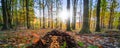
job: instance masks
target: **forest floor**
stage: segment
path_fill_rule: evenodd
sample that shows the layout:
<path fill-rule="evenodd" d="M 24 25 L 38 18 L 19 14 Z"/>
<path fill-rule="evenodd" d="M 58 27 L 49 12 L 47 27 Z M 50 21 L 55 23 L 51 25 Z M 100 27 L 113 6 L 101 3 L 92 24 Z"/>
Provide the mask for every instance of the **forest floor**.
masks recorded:
<path fill-rule="evenodd" d="M 38 47 L 41 48 L 38 46 L 39 42 L 42 41 L 40 42 L 44 45 L 39 45 L 42 46 L 46 45 L 49 46 L 45 48 L 51 47 L 52 41 L 53 43 L 52 39 L 53 41 L 52 37 L 55 36 L 57 37 L 57 39 L 63 38 L 61 40 L 57 40 L 57 43 L 60 45 L 57 45 L 61 48 L 62 48 L 66 47 L 68 48 L 71 46 L 68 44 L 72 43 L 76 45 L 73 47 L 78 48 L 120 48 L 120 33 L 119 31 L 115 31 L 111 30 L 100 33 L 95 33 L 97 32 L 90 34 L 78 34 L 75 32 L 62 31 L 58 30 L 48 29 L 42 29 L 38 30 L 25 30 L 9 31 L 0 31 L 0 48 L 2 47 L 5 48 L 11 47 L 12 48 L 29 48 L 34 45 L 34 48 L 37 48 Z M 35 47 L 36 45 L 37 47 Z"/>

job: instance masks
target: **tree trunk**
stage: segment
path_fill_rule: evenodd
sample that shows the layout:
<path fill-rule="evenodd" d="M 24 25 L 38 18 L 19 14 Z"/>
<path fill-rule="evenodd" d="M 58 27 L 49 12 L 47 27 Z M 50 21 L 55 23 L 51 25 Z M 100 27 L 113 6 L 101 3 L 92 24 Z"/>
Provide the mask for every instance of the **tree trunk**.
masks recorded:
<path fill-rule="evenodd" d="M 56 0 L 56 28 L 58 28 L 58 0 Z"/>
<path fill-rule="evenodd" d="M 118 24 L 118 28 L 120 31 L 120 16 L 119 19 Z"/>
<path fill-rule="evenodd" d="M 8 0 L 10 1 L 6 0 L 6 5 L 7 7 L 6 12 L 8 19 L 8 27 L 9 29 L 12 28 L 12 19 L 11 12 L 12 14 L 11 7 L 12 7 L 11 5 L 12 1 L 10 0 Z"/>
<path fill-rule="evenodd" d="M 15 27 L 17 30 L 18 22 L 18 17 L 17 6 L 17 0 L 16 2 L 15 5 L 16 3 L 15 7 L 15 11 L 16 21 L 15 20 L 16 24 Z"/>
<path fill-rule="evenodd" d="M 79 27 L 80 29 L 81 22 L 82 10 L 82 6 L 81 8 L 82 2 L 83 1 L 78 2 L 80 3 L 80 7 L 79 18 Z"/>
<path fill-rule="evenodd" d="M 48 29 L 50 26 L 50 16 L 49 5 L 48 8 Z"/>
<path fill-rule="evenodd" d="M 50 11 L 51 15 L 51 28 L 53 28 L 53 12 L 52 14 L 53 10 L 52 11 L 53 7 L 53 3 L 51 1 L 50 9 L 51 13 Z"/>
<path fill-rule="evenodd" d="M 114 6 L 115 0 L 112 0 L 112 3 L 110 9 L 110 15 L 109 20 L 109 24 L 108 28 L 111 29 L 113 28 L 113 24 L 114 14 Z"/>
<path fill-rule="evenodd" d="M 104 22 L 105 10 L 106 9 L 102 8 L 102 12 L 101 21 L 101 26 L 100 24 L 101 28 L 104 28 Z"/>
<path fill-rule="evenodd" d="M 40 29 L 41 27 L 41 0 L 39 0 L 39 6 L 40 18 Z"/>
<path fill-rule="evenodd" d="M 97 16 L 96 27 L 95 31 L 98 32 L 100 32 L 100 6 L 101 0 L 98 0 L 97 5 L 97 10 L 96 14 Z"/>
<path fill-rule="evenodd" d="M 89 24 L 90 26 L 89 21 L 89 0 L 83 0 L 84 4 L 84 8 L 83 17 L 83 23 L 81 31 L 78 33 L 84 33 L 82 34 L 89 33 L 90 33 Z"/>
<path fill-rule="evenodd" d="M 67 28 L 66 30 L 68 31 L 71 31 L 70 24 L 70 16 L 69 18 L 70 14 L 70 0 L 67 0 L 67 10 L 68 14 L 67 25 L 66 24 Z"/>
<path fill-rule="evenodd" d="M 45 9 L 44 0 L 43 1 L 43 28 L 45 28 L 45 20 L 44 9 Z"/>
<path fill-rule="evenodd" d="M 74 0 L 73 7 L 73 19 L 72 23 L 73 21 L 72 25 L 72 29 L 75 30 L 76 28 L 76 14 L 77 8 L 76 10 L 77 6 L 77 0 Z"/>
<path fill-rule="evenodd" d="M 90 17 L 89 21 L 92 22 L 91 20 L 92 10 L 92 6 L 93 0 L 89 0 L 91 1 L 90 2 L 89 1 L 90 5 L 89 9 L 90 7 L 89 12 L 89 17 Z M 90 27 L 92 28 L 92 23 L 90 23 Z"/>
<path fill-rule="evenodd" d="M 2 5 L 2 9 L 3 19 L 3 25 L 2 30 L 7 30 L 8 28 L 8 18 L 6 14 L 6 6 L 7 8 L 6 4 L 6 0 L 1 0 Z"/>
<path fill-rule="evenodd" d="M 29 0 L 26 0 L 26 15 L 27 25 L 27 29 L 30 29 L 29 17 Z"/>

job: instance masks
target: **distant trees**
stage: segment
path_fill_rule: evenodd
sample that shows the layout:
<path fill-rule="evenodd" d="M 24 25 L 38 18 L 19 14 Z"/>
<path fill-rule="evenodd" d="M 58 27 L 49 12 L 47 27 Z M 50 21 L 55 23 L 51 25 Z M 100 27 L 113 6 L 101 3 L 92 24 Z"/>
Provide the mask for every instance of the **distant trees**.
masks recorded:
<path fill-rule="evenodd" d="M 117 8 L 119 4 L 118 4 L 117 0 L 99 0 L 95 1 L 91 0 L 67 0 L 67 5 L 66 10 L 67 8 L 68 16 L 67 20 L 68 21 L 63 22 L 59 15 L 59 13 L 64 12 L 62 9 L 64 9 L 64 4 L 61 2 L 64 0 L 1 0 L 2 6 L 1 5 L 2 14 L 0 14 L 4 16 L 0 16 L 0 21 L 2 25 L 2 30 L 5 30 L 14 29 L 18 27 L 26 27 L 28 29 L 34 29 L 38 24 L 41 29 L 41 27 L 44 28 L 51 28 L 53 29 L 54 27 L 58 29 L 58 28 L 62 29 L 66 29 L 67 31 L 71 31 L 77 29 L 78 24 L 77 24 L 79 20 L 79 27 L 81 29 L 80 33 L 90 33 L 90 29 L 92 31 L 96 30 L 94 31 L 100 32 L 100 30 L 106 28 L 104 27 L 108 27 L 108 29 L 114 29 L 112 28 L 119 29 L 120 29 L 119 20 L 120 20 L 118 12 Z M 36 15 L 36 9 L 40 11 L 39 15 Z M 72 15 L 70 14 L 70 10 L 73 10 Z M 96 25 L 93 27 L 93 22 Z M 78 11 L 76 10 L 80 10 L 78 16 Z M 71 17 L 69 16 L 72 16 L 72 20 L 71 22 Z M 73 3 L 72 5 L 74 6 L 71 6 L 71 4 L 72 2 Z M 92 26 L 90 26 L 90 22 L 92 25 Z M 82 25 L 82 29 L 80 26 L 80 25 Z M 79 7 L 78 9 L 78 5 L 79 3 Z M 34 4 L 38 3 L 37 4 L 37 5 Z M 79 17 L 79 18 L 76 17 L 80 16 Z M 83 16 L 83 21 L 82 19 Z M 37 17 L 39 16 L 39 18 Z M 64 23 L 66 22 L 66 24 Z M 85 7 L 82 7 L 83 6 Z M 85 10 L 82 10 L 83 9 Z"/>
<path fill-rule="evenodd" d="M 70 0 L 67 0 L 67 9 L 68 15 L 67 22 L 67 26 L 66 30 L 69 31 L 71 31 L 70 24 L 70 16 L 69 18 L 70 14 Z"/>
<path fill-rule="evenodd" d="M 100 6 L 101 0 L 98 0 L 97 4 L 97 8 L 96 17 L 97 15 L 96 27 L 95 31 L 98 32 L 100 32 L 100 9 L 101 7 Z"/>
<path fill-rule="evenodd" d="M 84 33 L 82 34 L 86 33 L 90 33 L 90 31 L 89 27 L 90 29 L 89 24 L 89 0 L 83 0 L 84 7 L 83 16 L 83 23 L 81 31 L 78 33 Z"/>

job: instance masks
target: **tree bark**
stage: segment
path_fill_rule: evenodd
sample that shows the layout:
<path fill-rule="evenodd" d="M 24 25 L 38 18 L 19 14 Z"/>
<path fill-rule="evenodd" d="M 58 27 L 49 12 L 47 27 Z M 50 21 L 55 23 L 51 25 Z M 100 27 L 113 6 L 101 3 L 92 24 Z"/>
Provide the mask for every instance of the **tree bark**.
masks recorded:
<path fill-rule="evenodd" d="M 51 28 L 53 28 L 53 3 L 51 1 L 50 7 L 51 19 Z"/>
<path fill-rule="evenodd" d="M 40 18 L 40 29 L 41 27 L 41 0 L 39 0 L 39 6 Z"/>
<path fill-rule="evenodd" d="M 26 0 L 26 15 L 27 25 L 27 29 L 30 29 L 29 17 L 29 0 Z"/>
<path fill-rule="evenodd" d="M 77 8 L 76 10 L 77 6 L 77 0 L 74 0 L 73 5 L 73 16 L 72 25 L 72 29 L 75 30 L 76 28 L 76 14 Z"/>
<path fill-rule="evenodd" d="M 119 19 L 118 24 L 118 28 L 120 31 L 120 16 Z"/>
<path fill-rule="evenodd" d="M 81 31 L 78 33 L 82 34 L 81 33 L 83 34 L 90 33 L 89 25 L 90 27 L 89 20 L 89 0 L 83 0 L 84 4 L 84 8 L 83 17 L 83 23 Z"/>
<path fill-rule="evenodd" d="M 68 17 L 67 22 L 67 26 L 66 24 L 67 28 L 66 30 L 69 31 L 71 31 L 70 24 L 70 17 Z M 68 16 L 70 16 L 70 0 L 67 0 L 67 8 Z"/>
<path fill-rule="evenodd" d="M 3 19 L 3 25 L 2 30 L 7 30 L 8 28 L 8 18 L 6 14 L 7 14 L 6 11 L 6 6 L 7 8 L 6 4 L 6 0 L 1 0 L 2 5 L 2 9 Z"/>
<path fill-rule="evenodd" d="M 44 16 L 45 10 L 44 12 L 45 8 L 44 0 L 43 1 L 43 27 L 44 29 L 46 24 L 45 23 L 45 14 Z"/>
<path fill-rule="evenodd" d="M 111 29 L 113 28 L 113 24 L 114 14 L 114 6 L 115 0 L 112 0 L 112 3 L 110 9 L 110 15 L 109 20 L 109 24 L 108 28 Z"/>
<path fill-rule="evenodd" d="M 100 32 L 100 6 L 101 0 L 98 0 L 97 5 L 97 10 L 96 14 L 97 16 L 96 27 L 95 31 L 98 32 Z"/>

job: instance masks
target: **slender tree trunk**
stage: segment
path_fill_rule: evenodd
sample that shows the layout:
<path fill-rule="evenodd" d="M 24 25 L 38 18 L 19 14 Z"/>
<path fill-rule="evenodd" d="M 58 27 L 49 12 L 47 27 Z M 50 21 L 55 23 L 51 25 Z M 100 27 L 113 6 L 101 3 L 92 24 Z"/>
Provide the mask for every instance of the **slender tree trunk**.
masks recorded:
<path fill-rule="evenodd" d="M 90 33 L 89 25 L 90 27 L 89 20 L 89 0 L 83 0 L 84 4 L 84 8 L 83 17 L 83 23 L 82 28 L 80 32 L 81 33 L 83 34 Z"/>
<path fill-rule="evenodd" d="M 41 27 L 41 0 L 39 0 L 39 6 L 40 18 L 40 29 Z"/>
<path fill-rule="evenodd" d="M 56 28 L 58 28 L 58 1 L 56 0 Z"/>
<path fill-rule="evenodd" d="M 109 23 L 109 24 L 108 28 L 111 29 L 112 29 L 112 23 L 113 17 L 112 19 L 113 13 L 112 14 L 113 10 L 111 8 L 110 12 Z"/>
<path fill-rule="evenodd" d="M 101 21 L 101 28 L 104 28 L 104 20 L 105 12 L 105 8 L 102 8 L 102 12 Z"/>
<path fill-rule="evenodd" d="M 109 20 L 109 24 L 108 28 L 111 29 L 113 28 L 113 24 L 114 14 L 114 6 L 115 0 L 112 0 L 112 3 L 110 9 L 110 15 Z"/>
<path fill-rule="evenodd" d="M 77 8 L 76 10 L 77 6 L 77 0 L 74 0 L 73 9 L 73 19 L 72 23 L 73 21 L 72 25 L 72 29 L 75 30 L 76 28 L 76 14 Z"/>
<path fill-rule="evenodd" d="M 48 8 L 48 29 L 50 26 L 50 16 L 49 5 Z"/>
<path fill-rule="evenodd" d="M 50 6 L 51 14 L 51 28 L 53 28 L 53 12 L 52 14 L 53 10 L 52 11 L 53 7 L 53 4 L 52 1 Z"/>
<path fill-rule="evenodd" d="M 18 22 L 18 15 L 17 6 L 17 0 L 15 4 L 16 4 L 15 6 L 15 10 L 16 22 L 16 27 L 15 27 L 17 30 Z"/>
<path fill-rule="evenodd" d="M 23 23 L 22 25 L 25 26 L 25 22 L 28 22 L 29 25 L 29 22 L 27 20 L 27 14 L 24 14 L 27 12 L 28 12 L 26 8 L 26 12 L 25 11 L 25 6 L 26 0 L 23 0 L 23 2 L 22 6 L 23 4 L 22 9 L 23 10 L 22 14 L 24 18 Z M 27 5 L 27 4 L 26 3 L 26 5 Z M 27 24 L 27 26 L 28 26 L 28 25 Z"/>
<path fill-rule="evenodd" d="M 80 3 L 80 8 L 79 19 L 79 29 L 81 24 L 81 20 L 82 12 L 81 14 L 82 10 L 82 6 L 81 8 L 82 2 L 81 0 Z"/>
<path fill-rule="evenodd" d="M 13 8 L 14 4 L 14 0 L 9 1 L 11 2 L 11 23 L 10 28 L 13 29 L 13 25 L 12 27 L 13 23 L 14 15 L 14 9 L 13 11 L 14 7 Z"/>
<path fill-rule="evenodd" d="M 70 0 L 67 0 L 67 8 L 68 16 L 70 16 Z M 67 29 L 65 30 L 70 31 L 71 31 L 70 24 L 70 17 L 68 17 L 67 22 Z"/>
<path fill-rule="evenodd" d="M 100 6 L 101 0 L 98 0 L 97 5 L 97 13 L 96 11 L 97 16 L 96 27 L 95 31 L 98 32 L 100 32 Z"/>
<path fill-rule="evenodd" d="M 119 19 L 118 24 L 118 28 L 120 31 L 120 16 Z"/>
<path fill-rule="evenodd" d="M 90 7 L 89 14 L 90 20 L 89 21 L 93 23 L 91 20 L 92 10 L 92 5 L 93 1 L 92 3 L 93 0 L 90 0 L 89 4 L 90 2 Z M 92 29 L 92 24 L 90 22 L 90 26 Z"/>
<path fill-rule="evenodd" d="M 45 9 L 44 0 L 43 1 L 43 28 L 45 28 L 45 20 L 44 9 Z"/>
<path fill-rule="evenodd" d="M 30 25 L 28 24 L 30 24 L 29 21 L 29 2 L 28 1 L 30 0 L 26 0 L 26 15 L 27 25 L 27 29 L 30 29 Z"/>
<path fill-rule="evenodd" d="M 49 4 L 50 6 L 50 1 L 47 2 L 47 8 L 48 6 L 47 10 L 48 8 L 48 28 L 50 28 L 50 8 Z"/>

